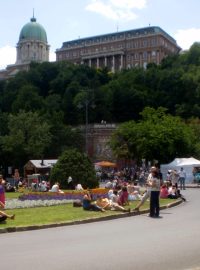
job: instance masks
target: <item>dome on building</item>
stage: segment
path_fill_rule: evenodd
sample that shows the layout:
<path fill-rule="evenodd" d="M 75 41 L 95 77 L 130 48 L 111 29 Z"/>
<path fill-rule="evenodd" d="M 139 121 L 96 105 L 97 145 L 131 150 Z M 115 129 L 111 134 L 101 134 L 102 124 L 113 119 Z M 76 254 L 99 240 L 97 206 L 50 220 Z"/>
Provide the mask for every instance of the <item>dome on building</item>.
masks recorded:
<path fill-rule="evenodd" d="M 35 40 L 40 41 L 46 43 L 47 43 L 47 37 L 46 32 L 43 26 L 36 22 L 36 17 L 35 19 L 34 17 L 30 19 L 30 22 L 24 25 L 20 33 L 19 40 L 19 42 L 30 40 Z"/>

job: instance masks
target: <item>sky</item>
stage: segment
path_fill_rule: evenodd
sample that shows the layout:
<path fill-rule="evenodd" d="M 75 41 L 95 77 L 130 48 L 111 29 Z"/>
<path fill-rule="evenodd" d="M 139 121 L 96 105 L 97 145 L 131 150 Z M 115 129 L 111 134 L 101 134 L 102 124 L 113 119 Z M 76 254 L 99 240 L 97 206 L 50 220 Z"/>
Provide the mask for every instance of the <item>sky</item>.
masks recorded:
<path fill-rule="evenodd" d="M 4 69 L 7 65 L 16 63 L 16 46 L 19 40 L 19 35 L 22 28 L 25 24 L 29 22 L 34 10 L 34 15 L 37 20 L 46 30 L 48 42 L 50 46 L 50 61 L 55 61 L 55 51 L 62 47 L 63 42 L 72 40 L 82 38 L 128 30 L 150 26 L 159 26 L 174 38 L 179 46 L 184 50 L 188 50 L 194 42 L 200 42 L 200 21 L 199 17 L 200 7 L 200 0 L 55 0 L 0 0 L 1 15 L 0 20 L 0 69 Z"/>

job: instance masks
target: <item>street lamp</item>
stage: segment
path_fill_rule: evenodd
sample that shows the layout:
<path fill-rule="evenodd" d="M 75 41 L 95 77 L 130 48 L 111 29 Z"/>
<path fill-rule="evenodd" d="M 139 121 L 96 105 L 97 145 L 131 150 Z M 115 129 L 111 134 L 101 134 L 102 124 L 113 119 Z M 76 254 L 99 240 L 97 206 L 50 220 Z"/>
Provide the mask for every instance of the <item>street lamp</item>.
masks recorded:
<path fill-rule="evenodd" d="M 93 91 L 90 89 L 82 90 L 81 90 L 83 95 L 82 94 L 81 99 L 79 103 L 78 104 L 78 108 L 80 109 L 84 107 L 85 105 L 85 150 L 87 156 L 88 154 L 88 127 L 89 111 L 89 107 L 95 108 L 95 103 L 94 105 L 93 100 L 94 98 L 88 95 Z"/>
<path fill-rule="evenodd" d="M 88 109 L 89 101 L 87 98 L 85 101 L 85 150 L 87 156 L 88 154 Z"/>

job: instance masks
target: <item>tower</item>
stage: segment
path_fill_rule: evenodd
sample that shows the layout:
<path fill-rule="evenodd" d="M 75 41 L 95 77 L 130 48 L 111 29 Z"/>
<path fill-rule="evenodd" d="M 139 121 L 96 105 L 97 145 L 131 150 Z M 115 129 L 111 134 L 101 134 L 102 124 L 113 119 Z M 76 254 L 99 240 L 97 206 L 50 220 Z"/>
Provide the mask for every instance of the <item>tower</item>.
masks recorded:
<path fill-rule="evenodd" d="M 49 61 L 49 47 L 50 47 L 47 42 L 47 37 L 46 32 L 43 26 L 38 23 L 37 23 L 36 19 L 33 14 L 33 16 L 30 20 L 30 22 L 26 24 L 22 27 L 16 49 L 17 49 L 17 54 L 16 65 L 19 65 L 28 64 L 32 61 L 39 62 Z"/>

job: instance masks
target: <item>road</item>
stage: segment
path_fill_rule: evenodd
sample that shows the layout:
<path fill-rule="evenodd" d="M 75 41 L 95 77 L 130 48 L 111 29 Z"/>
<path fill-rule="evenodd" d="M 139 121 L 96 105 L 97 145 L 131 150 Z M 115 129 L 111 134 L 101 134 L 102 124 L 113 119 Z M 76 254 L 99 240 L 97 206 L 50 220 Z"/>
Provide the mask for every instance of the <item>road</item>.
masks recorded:
<path fill-rule="evenodd" d="M 107 221 L 62 227 L 32 231 L 10 233 L 0 234 L 0 269 L 5 270 L 64 270 L 68 269 L 73 270 L 84 270 L 97 269 L 102 270 L 112 269 L 116 270 L 120 269 L 127 270 L 131 269 L 140 270 L 196 270 L 200 268 L 200 189 L 187 189 L 184 194 L 189 201 L 175 207 L 161 211 L 162 218 L 158 219 L 149 218 L 146 214 Z"/>

